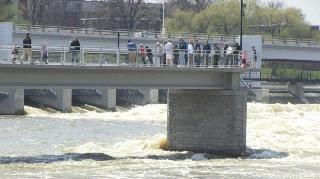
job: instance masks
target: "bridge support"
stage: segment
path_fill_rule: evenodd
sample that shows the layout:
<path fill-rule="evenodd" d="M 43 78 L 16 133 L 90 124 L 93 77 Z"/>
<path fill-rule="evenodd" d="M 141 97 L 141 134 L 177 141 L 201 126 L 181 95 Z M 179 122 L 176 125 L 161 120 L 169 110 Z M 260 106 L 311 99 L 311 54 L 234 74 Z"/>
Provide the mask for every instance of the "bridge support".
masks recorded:
<path fill-rule="evenodd" d="M 157 89 L 142 89 L 141 91 L 144 97 L 143 105 L 144 104 L 157 104 L 159 101 L 159 90 Z"/>
<path fill-rule="evenodd" d="M 132 104 L 141 105 L 150 104 L 154 104 L 158 103 L 159 99 L 159 90 L 157 89 L 117 89 L 117 104 Z"/>
<path fill-rule="evenodd" d="M 292 82 L 288 83 L 288 90 L 290 94 L 291 94 L 301 101 L 304 101 L 305 100 L 304 95 L 304 87 L 303 83 L 298 82 L 296 83 L 290 83 Z"/>
<path fill-rule="evenodd" d="M 72 100 L 72 90 L 70 89 L 52 89 L 50 90 L 26 90 L 26 97 L 29 101 L 47 106 L 60 111 L 65 112 L 71 112 Z"/>
<path fill-rule="evenodd" d="M 116 89 L 99 89 L 97 90 L 73 90 L 73 100 L 80 101 L 80 102 L 108 109 L 114 110 L 116 106 Z"/>
<path fill-rule="evenodd" d="M 4 89 L 0 90 L 0 114 L 3 115 L 19 115 L 24 113 L 24 90 L 22 89 Z"/>
<path fill-rule="evenodd" d="M 202 152 L 234 156 L 242 155 L 246 150 L 246 125 L 247 103 L 247 93 L 245 88 L 240 90 L 169 90 L 168 101 L 168 149 L 170 150 Z"/>

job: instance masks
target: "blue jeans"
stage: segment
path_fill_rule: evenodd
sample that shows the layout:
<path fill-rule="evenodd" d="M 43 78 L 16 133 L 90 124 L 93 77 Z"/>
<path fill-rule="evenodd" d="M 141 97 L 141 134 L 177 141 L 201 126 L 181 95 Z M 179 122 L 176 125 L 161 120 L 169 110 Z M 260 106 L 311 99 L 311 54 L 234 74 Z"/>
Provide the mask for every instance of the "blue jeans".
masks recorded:
<path fill-rule="evenodd" d="M 75 62 L 79 63 L 78 55 L 78 51 L 72 51 L 72 63 L 76 63 Z"/>
<path fill-rule="evenodd" d="M 182 65 L 186 65 L 185 60 L 185 51 L 183 50 L 182 52 L 180 49 L 179 54 L 179 64 Z"/>

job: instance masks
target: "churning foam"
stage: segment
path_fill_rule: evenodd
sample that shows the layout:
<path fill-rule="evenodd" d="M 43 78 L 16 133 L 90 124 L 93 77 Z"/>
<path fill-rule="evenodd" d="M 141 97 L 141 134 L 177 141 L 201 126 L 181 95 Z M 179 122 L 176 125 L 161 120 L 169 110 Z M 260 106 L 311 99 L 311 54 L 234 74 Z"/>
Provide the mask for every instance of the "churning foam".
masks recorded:
<path fill-rule="evenodd" d="M 166 122 L 167 116 L 167 106 L 160 104 L 152 104 L 144 106 L 137 106 L 130 110 L 120 110 L 117 112 L 101 112 L 101 110 L 94 110 L 92 111 L 77 107 L 73 108 L 74 113 L 66 113 L 56 112 L 54 113 L 39 109 L 27 106 L 26 105 L 25 109 L 27 113 L 27 116 L 37 118 L 54 118 L 71 120 L 80 119 L 92 119 L 96 120 L 115 121 L 130 121 L 161 122 Z"/>
<path fill-rule="evenodd" d="M 260 151 L 251 153 L 252 158 L 282 158 L 286 152 L 290 158 L 291 157 L 320 159 L 320 104 L 270 104 L 248 103 L 247 136 L 247 146 L 254 151 Z M 25 107 L 29 117 L 35 117 L 58 118 L 70 120 L 83 119 L 89 119 L 109 121 L 125 121 L 148 122 L 154 122 L 162 124 L 166 124 L 167 114 L 167 105 L 160 105 L 153 105 L 139 106 L 128 111 L 116 112 L 107 112 L 101 113 L 94 111 L 83 111 L 80 113 L 65 114 L 61 113 L 52 113 L 29 107 Z M 77 147 L 66 149 L 66 152 L 79 152 L 83 153 L 90 152 L 101 152 L 115 156 L 139 156 L 147 153 L 151 154 L 167 152 L 159 149 L 166 147 L 166 138 L 163 134 L 154 136 L 146 136 L 146 139 L 138 140 L 129 140 L 113 144 L 89 143 L 83 144 Z"/>

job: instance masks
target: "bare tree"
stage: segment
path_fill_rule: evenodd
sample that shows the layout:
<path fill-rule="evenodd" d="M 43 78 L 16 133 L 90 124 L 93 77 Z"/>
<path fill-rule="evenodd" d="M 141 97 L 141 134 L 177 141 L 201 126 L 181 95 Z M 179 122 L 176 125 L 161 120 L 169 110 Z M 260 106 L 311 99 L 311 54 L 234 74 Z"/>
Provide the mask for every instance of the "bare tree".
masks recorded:
<path fill-rule="evenodd" d="M 25 13 L 26 19 L 30 21 L 33 24 L 39 24 L 45 20 L 46 16 L 45 12 L 46 12 L 50 4 L 54 2 L 54 0 L 27 0 L 26 4 Z"/>
<path fill-rule="evenodd" d="M 147 8 L 145 5 L 145 1 L 143 0 L 107 0 L 109 1 L 100 2 L 107 8 L 104 8 L 105 10 L 104 14 L 108 16 L 113 22 L 117 23 L 118 28 L 135 29 L 138 24 L 139 23 L 148 15 Z"/>

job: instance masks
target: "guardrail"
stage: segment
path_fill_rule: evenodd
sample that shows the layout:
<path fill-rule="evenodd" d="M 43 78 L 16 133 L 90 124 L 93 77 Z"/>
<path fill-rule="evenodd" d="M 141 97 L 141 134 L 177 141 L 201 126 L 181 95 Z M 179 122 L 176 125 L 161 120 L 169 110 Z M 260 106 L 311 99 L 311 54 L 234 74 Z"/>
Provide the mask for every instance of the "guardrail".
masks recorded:
<path fill-rule="evenodd" d="M 195 38 L 203 41 L 207 40 L 228 43 L 233 43 L 237 40 L 238 36 L 234 35 L 229 36 L 223 35 L 210 35 L 202 33 L 170 33 L 163 37 L 161 32 L 157 31 L 131 30 L 126 29 L 108 30 L 101 30 L 93 28 L 66 27 L 58 26 L 51 26 L 33 25 L 21 24 L 17 24 L 13 26 L 15 31 L 32 32 L 36 32 L 53 33 L 85 35 L 105 36 L 109 36 L 116 39 L 119 32 L 121 36 L 129 39 L 137 39 L 158 40 L 165 39 L 169 38 L 173 40 L 177 40 L 182 37 L 186 39 L 191 38 Z M 263 44 L 293 45 L 294 46 L 320 46 L 320 41 L 312 39 L 285 38 L 271 37 L 263 37 Z"/>
<path fill-rule="evenodd" d="M 242 76 L 243 80 L 256 81 L 277 82 L 307 82 L 311 83 L 315 82 L 319 83 L 320 81 L 320 71 L 311 71 L 291 70 L 292 69 L 288 70 L 277 71 L 274 73 L 270 72 L 272 71 L 257 69 L 248 69 Z"/>
<path fill-rule="evenodd" d="M 112 30 L 102 30 L 91 28 L 66 27 L 56 26 L 47 26 L 35 25 L 31 26 L 31 25 L 18 24 L 14 26 L 14 31 L 31 32 L 55 33 L 66 34 L 88 35 L 101 36 L 108 36 L 112 38 L 117 38 L 117 35 L 119 32 L 122 38 L 134 39 L 138 39 L 157 40 L 166 39 L 170 38 L 172 40 L 177 40 L 182 37 L 186 39 L 191 38 L 196 38 L 203 41 L 207 40 L 216 41 L 221 41 L 231 43 L 236 42 L 237 36 L 213 35 L 202 34 L 184 33 L 173 33 L 167 34 L 164 38 L 161 32 L 155 31 L 143 31 L 122 29 Z"/>
<path fill-rule="evenodd" d="M 175 49 L 171 52 L 163 53 L 162 50 L 150 49 L 149 54 L 145 49 L 145 53 L 141 53 L 139 49 L 135 51 L 130 51 L 127 49 L 120 48 L 120 49 L 115 48 L 89 47 L 82 47 L 78 50 L 70 50 L 70 46 L 51 46 L 47 47 L 48 59 L 43 58 L 43 53 L 42 46 L 38 45 L 32 45 L 31 57 L 22 55 L 28 51 L 20 46 L 6 45 L 0 45 L 0 54 L 7 54 L 7 58 L 0 59 L 0 63 L 32 64 L 38 64 L 71 65 L 107 66 L 133 66 L 156 67 L 175 67 L 198 68 L 254 68 L 255 63 L 254 56 L 252 56 L 253 52 L 243 51 L 231 51 L 227 52 L 223 50 L 211 51 L 206 51 L 204 50 L 191 52 L 186 50 Z M 134 56 L 130 62 L 130 54 Z M 16 52 L 12 53 L 15 48 Z M 22 56 L 26 57 L 25 60 Z M 172 58 L 170 62 L 169 58 Z"/>

